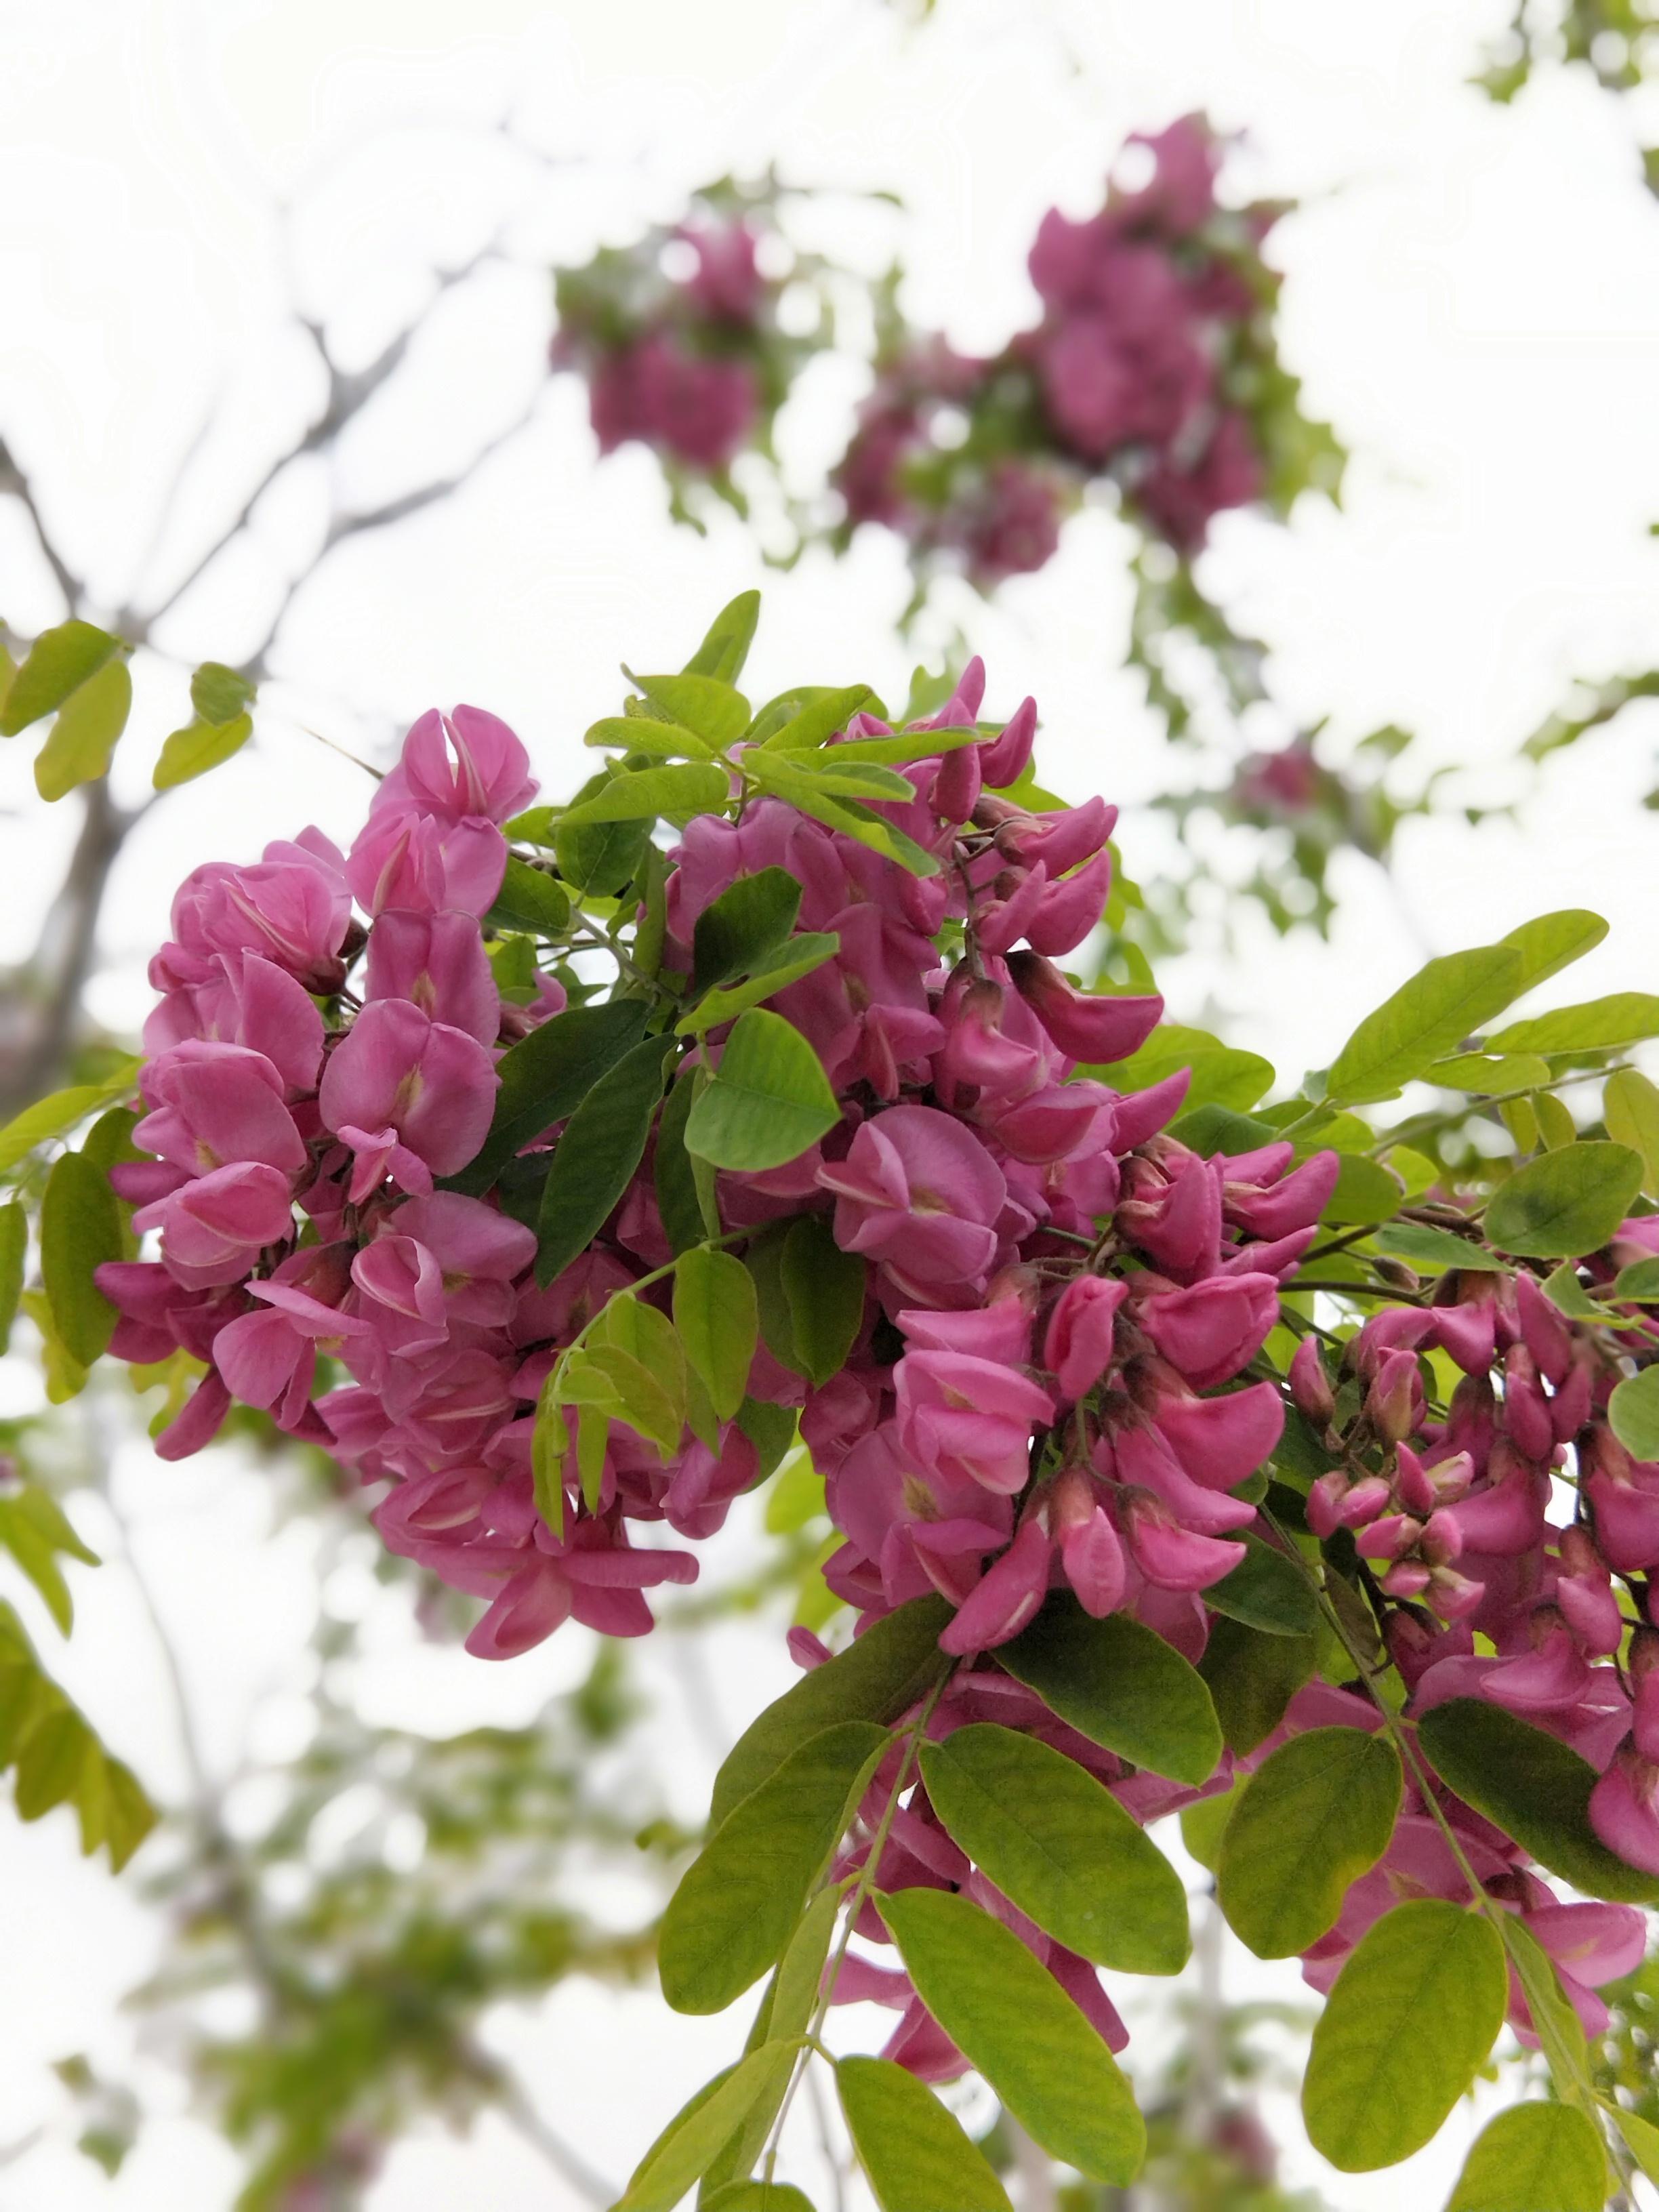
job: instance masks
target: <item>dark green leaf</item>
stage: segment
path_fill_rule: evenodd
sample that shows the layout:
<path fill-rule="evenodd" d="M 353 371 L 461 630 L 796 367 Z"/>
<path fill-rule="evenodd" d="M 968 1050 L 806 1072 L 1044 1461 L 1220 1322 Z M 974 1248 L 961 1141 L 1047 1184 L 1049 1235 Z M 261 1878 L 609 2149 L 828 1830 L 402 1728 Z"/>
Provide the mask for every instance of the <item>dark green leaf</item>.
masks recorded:
<path fill-rule="evenodd" d="M 1327 1079 L 1326 1097 L 1332 1103 L 1354 1105 L 1389 1098 L 1458 1045 L 1517 994 L 1526 973 L 1522 952 L 1508 946 L 1480 947 L 1431 960 L 1360 1024 L 1338 1055 Z"/>
<path fill-rule="evenodd" d="M 885 1724 L 896 1721 L 930 1688 L 950 1663 L 938 1649 L 938 1639 L 954 1612 L 945 1600 L 930 1595 L 912 1601 L 877 1621 L 841 1654 L 808 1673 L 757 1717 L 728 1755 L 714 1782 L 710 1821 L 720 1826 L 738 1803 L 775 1772 L 795 1748 L 838 1723 L 860 1719 Z"/>
<path fill-rule="evenodd" d="M 1440 1899 L 1419 1899 L 1397 1905 L 1368 1931 L 1344 1966 L 1316 2028 L 1303 2093 L 1304 2114 L 1311 2143 L 1342 2172 L 1368 2172 L 1397 2163 L 1430 2142 L 1484 2063 L 1503 2023 L 1509 1988 L 1503 1943 L 1484 1917 Z"/>
<path fill-rule="evenodd" d="M 704 1220 L 692 1161 L 684 1146 L 685 1125 L 695 1096 L 695 1078 L 688 1074 L 671 1085 L 659 1120 L 653 1159 L 653 1180 L 659 1212 L 672 1249 L 677 1254 L 683 1254 L 720 1230 L 718 1221 L 711 1224 Z"/>
<path fill-rule="evenodd" d="M 234 756 L 251 738 L 253 726 L 251 716 L 242 713 L 221 724 L 196 720 L 167 735 L 152 775 L 153 787 L 158 791 L 176 787 L 212 769 Z"/>
<path fill-rule="evenodd" d="M 490 1131 L 477 1159 L 450 1183 L 475 1195 L 491 1187 L 502 1166 L 526 1144 L 574 1113 L 593 1085 L 641 1039 L 650 1010 L 643 1000 L 626 1000 L 568 1009 L 550 1018 L 508 1049 L 496 1065 L 500 1083 Z"/>
<path fill-rule="evenodd" d="M 1607 2176 L 1605 2154 L 1595 2128 L 1583 2112 L 1558 2104 L 1529 2103 L 1500 2112 L 1484 2130 L 1469 2153 L 1445 2212 L 1600 2212 L 1607 2195 Z"/>
<path fill-rule="evenodd" d="M 41 633 L 12 679 L 0 709 L 0 735 L 11 737 L 62 705 L 70 696 L 110 663 L 120 650 L 120 640 L 82 621 L 72 620 Z"/>
<path fill-rule="evenodd" d="M 760 1004 L 818 969 L 841 949 L 836 933 L 800 933 L 762 957 L 746 980 L 709 991 L 677 1024 L 678 1035 L 700 1035 L 732 1020 L 751 1006 Z"/>
<path fill-rule="evenodd" d="M 533 842 L 544 842 L 550 836 L 561 878 L 580 896 L 613 896 L 634 881 L 650 843 L 653 823 L 649 818 L 572 823 L 567 816 L 552 820 L 545 832 Z M 579 803 L 605 787 L 605 777 L 591 779 L 576 795 Z"/>
<path fill-rule="evenodd" d="M 660 1934 L 659 1961 L 663 1995 L 678 2012 L 702 2014 L 720 2011 L 776 1963 L 888 1741 L 886 1729 L 870 1722 L 850 1722 L 832 1727 L 799 1747 L 772 1775 L 730 1813 L 682 1880 L 666 1911 Z"/>
<path fill-rule="evenodd" d="M 20 1201 L 12 1201 L 0 1207 L 0 1356 L 6 1352 L 23 1285 L 27 1247 L 27 1224 L 26 1211 Z"/>
<path fill-rule="evenodd" d="M 61 799 L 71 789 L 106 775 L 115 744 L 125 728 L 131 702 L 131 679 L 125 659 L 111 659 L 65 700 L 34 763 L 34 777 L 41 798 L 50 802 Z"/>
<path fill-rule="evenodd" d="M 1265 1633 L 1285 1637 L 1304 1637 L 1314 1633 L 1319 1619 L 1318 1600 L 1303 1569 L 1278 1548 L 1247 1530 L 1243 1535 L 1247 1556 L 1240 1565 L 1203 1593 L 1211 1607 Z"/>
<path fill-rule="evenodd" d="M 781 1280 L 790 1313 L 793 1340 L 803 1372 L 814 1385 L 823 1386 L 843 1367 L 863 1322 L 867 1266 L 860 1255 L 843 1252 L 836 1243 L 828 1216 L 806 1214 L 789 1227 L 781 1249 Z"/>
<path fill-rule="evenodd" d="M 1070 1948 L 1100 1965 L 1136 1973 L 1179 1973 L 1191 1950 L 1186 1894 L 1175 1869 L 1106 1788 L 1072 1759 L 1032 1737 L 993 1723 L 975 1723 L 954 1731 L 944 1742 L 925 1746 L 921 1763 L 930 1800 L 946 1831 L 993 1883 L 1037 1925 Z"/>
<path fill-rule="evenodd" d="M 1531 1257 L 1577 1257 L 1596 1250 L 1613 1235 L 1638 1192 L 1643 1175 L 1640 1157 L 1620 1145 L 1583 1140 L 1540 1155 L 1516 1170 L 1493 1194 L 1485 1216 L 1485 1235 L 1503 1251 Z"/>
<path fill-rule="evenodd" d="M 1091 2179 L 1127 2186 L 1145 2155 L 1146 2133 L 1130 2088 L 1103 2039 L 1015 1934 L 963 1897 L 922 1887 L 876 1899 L 920 1997 L 945 2032 L 1038 2144 Z"/>
<path fill-rule="evenodd" d="M 1226 1747 L 1242 1758 L 1253 1751 L 1279 1726 L 1291 1698 L 1314 1674 L 1317 1664 L 1318 1638 L 1264 1633 L 1240 1620 L 1223 1616 L 1213 1623 L 1199 1671 L 1213 1701 Z"/>
<path fill-rule="evenodd" d="M 1396 1222 L 1381 1230 L 1376 1241 L 1380 1250 L 1405 1260 L 1420 1273 L 1443 1273 L 1449 1267 L 1480 1272 L 1503 1273 L 1503 1263 L 1478 1242 L 1465 1238 L 1449 1231 L 1413 1222 Z"/>
<path fill-rule="evenodd" d="M 1218 1894 L 1229 1923 L 1256 1955 L 1267 1960 L 1303 1954 L 1335 1923 L 1349 1886 L 1379 1859 L 1393 1833 L 1403 1790 L 1400 1757 L 1387 1739 L 1357 1728 L 1336 1726 L 1316 1729 L 1295 1736 L 1275 1751 L 1248 1782 L 1227 1824 L 1219 1854 Z"/>
<path fill-rule="evenodd" d="M 1659 995 L 1625 992 L 1511 1024 L 1486 1042 L 1489 1050 L 1549 1054 L 1614 1049 L 1659 1036 Z"/>
<path fill-rule="evenodd" d="M 570 902 L 562 887 L 544 871 L 511 855 L 507 856 L 502 883 L 489 917 L 546 938 L 558 937 L 568 927 L 571 912 Z"/>
<path fill-rule="evenodd" d="M 702 911 L 694 926 L 692 991 L 696 995 L 749 971 L 784 943 L 794 929 L 801 898 L 801 884 L 783 868 L 769 866 L 752 874 L 741 875 Z"/>
<path fill-rule="evenodd" d="M 1438 1774 L 1458 1796 L 1502 1828 L 1540 1863 L 1589 1896 L 1637 1904 L 1659 1902 L 1659 1878 L 1632 1868 L 1605 1848 L 1589 1826 L 1587 1804 L 1597 1778 L 1595 1770 L 1566 1744 L 1501 1708 L 1472 1698 L 1457 1698 L 1431 1709 L 1418 1723 L 1419 1741 Z"/>
<path fill-rule="evenodd" d="M 759 1464 L 758 1480 L 764 1481 L 775 1472 L 797 1441 L 797 1418 L 793 1409 L 746 1396 L 737 1417 L 738 1426 L 757 1449 Z"/>
<path fill-rule="evenodd" d="M 18 1749 L 15 1796 L 17 1812 L 25 1821 L 33 1821 L 79 1793 L 89 1761 L 100 1756 L 96 1740 L 79 1713 L 60 1697 L 33 1723 Z"/>
<path fill-rule="evenodd" d="M 758 591 L 750 590 L 737 595 L 716 617 L 684 672 L 708 677 L 724 684 L 734 684 L 742 672 L 758 622 L 761 601 Z"/>
<path fill-rule="evenodd" d="M 603 783 L 592 794 L 566 811 L 559 823 L 563 830 L 592 824 L 653 819 L 662 815 L 686 817 L 723 808 L 729 794 L 729 779 L 725 769 L 714 764 L 687 764 L 642 769 L 622 774 Z"/>
<path fill-rule="evenodd" d="M 690 1364 L 706 1385 L 714 1410 L 722 1421 L 734 1418 L 744 1400 L 758 1334 L 754 1281 L 744 1264 L 728 1253 L 699 1245 L 683 1253 L 676 1267 L 673 1296 L 674 1321 Z"/>
<path fill-rule="evenodd" d="M 755 1007 L 739 1016 L 721 1053 L 712 1082 L 692 1105 L 684 1137 L 688 1149 L 721 1168 L 753 1171 L 778 1167 L 799 1157 L 840 1120 L 840 1109 L 817 1053 L 808 1040 L 781 1016 Z"/>
<path fill-rule="evenodd" d="M 83 1366 L 88 1366 L 106 1350 L 118 1319 L 116 1310 L 97 1288 L 93 1275 L 97 1265 L 122 1258 L 121 1224 L 118 1204 L 104 1170 L 82 1155 L 68 1152 L 53 1164 L 42 1200 L 40 1227 L 41 1279 L 59 1336 L 69 1352 Z"/>
<path fill-rule="evenodd" d="M 1155 1632 L 1121 1613 L 1094 1620 L 1068 1595 L 1052 1596 L 1031 1626 L 996 1653 L 1005 1669 L 1036 1692 L 1051 1709 L 1092 1741 L 1159 1774 L 1196 1786 L 1208 1778 L 1221 1755 L 1222 1735 L 1210 1694 L 1194 1668 Z"/>
<path fill-rule="evenodd" d="M 586 1248 L 624 1194 L 642 1158 L 653 1121 L 662 1095 L 672 1041 L 653 1036 L 632 1046 L 594 1085 L 570 1117 L 556 1146 L 538 1213 L 537 1281 L 544 1287 Z"/>
<path fill-rule="evenodd" d="M 881 2212 L 1012 2212 L 1009 2197 L 995 2173 L 957 2122 L 924 2084 L 896 2063 L 875 2057 L 848 2057 L 836 2063 L 837 2087 L 848 2133 Z"/>

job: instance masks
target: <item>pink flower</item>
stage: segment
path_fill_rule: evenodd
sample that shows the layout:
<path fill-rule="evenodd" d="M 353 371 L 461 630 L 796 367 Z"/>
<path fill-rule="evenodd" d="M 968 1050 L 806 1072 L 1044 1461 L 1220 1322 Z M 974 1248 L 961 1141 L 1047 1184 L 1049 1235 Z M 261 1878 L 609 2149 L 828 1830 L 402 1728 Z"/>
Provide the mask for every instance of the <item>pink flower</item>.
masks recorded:
<path fill-rule="evenodd" d="M 143 1097 L 153 1109 L 134 1128 L 134 1143 L 198 1176 L 236 1162 L 258 1162 L 289 1176 L 305 1165 L 307 1150 L 283 1098 L 285 1085 L 278 1068 L 261 1054 L 236 1044 L 185 1040 L 146 1066 L 139 1080 Z"/>
<path fill-rule="evenodd" d="M 1011 1496 L 1023 1488 L 1029 1476 L 1029 1446 L 1033 1424 L 1051 1422 L 1055 1410 L 1049 1395 L 1028 1378 L 997 1363 L 952 1352 L 907 1352 L 895 1370 L 900 1443 L 924 1469 L 963 1474 L 991 1491 Z"/>
<path fill-rule="evenodd" d="M 817 1181 L 836 1195 L 835 1236 L 842 1248 L 880 1261 L 904 1284 L 937 1287 L 981 1279 L 995 1260 L 999 1242 L 995 1226 L 1006 1200 L 1006 1181 L 982 1144 L 963 1125 L 935 1109 L 902 1104 L 878 1115 L 860 1127 L 844 1161 L 819 1168 Z"/>
<path fill-rule="evenodd" d="M 433 708 L 420 717 L 407 732 L 398 764 L 381 781 L 370 812 L 415 811 L 453 825 L 477 817 L 498 825 L 526 808 L 538 790 L 523 744 L 506 724 L 483 709 L 461 705 L 449 717 Z"/>
<path fill-rule="evenodd" d="M 245 949 L 216 955 L 205 963 L 203 980 L 172 990 L 146 1020 L 143 1035 L 146 1050 L 154 1059 L 184 1041 L 200 1040 L 237 1044 L 260 1054 L 278 1069 L 289 1098 L 314 1088 L 322 1057 L 324 1030 L 320 1012 L 305 988 L 287 969 Z"/>
<path fill-rule="evenodd" d="M 1194 1388 L 1201 1389 L 1231 1378 L 1255 1355 L 1278 1317 L 1278 1284 L 1266 1274 L 1246 1273 L 1236 1276 L 1211 1278 L 1189 1287 L 1149 1295 L 1139 1308 L 1139 1320 L 1153 1344 Z"/>
<path fill-rule="evenodd" d="M 365 1000 L 406 1000 L 432 1020 L 462 1030 L 485 1047 L 495 1043 L 501 1025 L 501 1000 L 475 917 L 457 911 L 413 912 L 388 908 L 379 915 L 369 939 Z"/>
<path fill-rule="evenodd" d="M 1085 1397 L 1104 1374 L 1113 1360 L 1116 1314 L 1127 1293 L 1127 1284 L 1095 1275 L 1083 1275 L 1068 1284 L 1053 1309 L 1044 1341 L 1043 1364 L 1055 1377 L 1062 1399 L 1073 1402 Z"/>
<path fill-rule="evenodd" d="M 177 1281 L 193 1288 L 231 1284 L 244 1279 L 265 1248 L 287 1243 L 294 1229 L 293 1201 L 288 1178 L 275 1168 L 259 1162 L 245 1162 L 220 1168 L 183 1185 L 178 1191 L 134 1213 L 134 1226 L 140 1233 L 159 1228 L 168 1270 Z"/>
<path fill-rule="evenodd" d="M 476 1156 L 489 1127 L 497 1080 L 487 1052 L 464 1031 L 434 1021 L 405 1000 L 386 1000 L 368 1003 L 331 1055 L 322 1079 L 319 1101 L 324 1123 L 374 1167 L 363 1188 L 354 1179 L 353 1200 L 356 1202 L 379 1178 L 380 1160 L 393 1157 L 388 1133 L 431 1174 L 453 1175 Z"/>
<path fill-rule="evenodd" d="M 151 981 L 161 990 L 204 980 L 214 955 L 250 951 L 270 960 L 311 990 L 322 994 L 337 989 L 345 972 L 339 953 L 350 922 L 350 898 L 339 853 L 315 830 L 307 830 L 297 842 L 268 844 L 262 863 L 243 868 L 219 862 L 204 864 L 188 877 L 174 899 L 171 922 L 177 944 L 165 948 L 152 964 Z"/>

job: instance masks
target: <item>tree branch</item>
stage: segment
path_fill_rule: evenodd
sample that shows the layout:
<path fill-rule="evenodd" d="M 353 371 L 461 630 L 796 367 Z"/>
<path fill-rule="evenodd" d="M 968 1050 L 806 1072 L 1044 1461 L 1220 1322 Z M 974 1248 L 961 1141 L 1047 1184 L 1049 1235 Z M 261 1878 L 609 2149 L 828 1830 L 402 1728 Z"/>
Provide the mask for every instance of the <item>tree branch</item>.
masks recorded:
<path fill-rule="evenodd" d="M 0 492 L 8 492 L 20 499 L 27 513 L 42 553 L 52 572 L 70 616 L 77 614 L 84 597 L 84 585 L 64 560 L 46 526 L 29 478 L 16 460 L 3 438 L 0 438 Z"/>

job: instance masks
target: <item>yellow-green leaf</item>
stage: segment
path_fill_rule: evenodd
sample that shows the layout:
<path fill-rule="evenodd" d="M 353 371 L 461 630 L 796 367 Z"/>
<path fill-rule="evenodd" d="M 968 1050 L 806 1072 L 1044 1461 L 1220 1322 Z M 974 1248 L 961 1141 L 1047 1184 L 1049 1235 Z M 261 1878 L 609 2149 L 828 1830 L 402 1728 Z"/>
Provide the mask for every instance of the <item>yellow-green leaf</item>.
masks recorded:
<path fill-rule="evenodd" d="M 81 784 L 95 780 L 106 773 L 115 744 L 125 727 L 131 701 L 131 680 L 125 659 L 111 659 L 69 696 L 59 709 L 54 724 L 36 759 L 33 775 L 41 798 L 54 802 Z"/>

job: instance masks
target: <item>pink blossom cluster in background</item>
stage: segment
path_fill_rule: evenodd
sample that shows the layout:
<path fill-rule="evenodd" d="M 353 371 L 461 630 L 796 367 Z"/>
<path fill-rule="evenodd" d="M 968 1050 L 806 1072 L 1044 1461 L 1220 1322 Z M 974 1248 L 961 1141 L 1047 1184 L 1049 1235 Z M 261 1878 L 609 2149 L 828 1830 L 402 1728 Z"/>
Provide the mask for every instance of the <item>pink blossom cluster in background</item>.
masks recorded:
<path fill-rule="evenodd" d="M 1426 1300 L 1382 1307 L 1346 1346 L 1345 1396 L 1305 1335 L 1284 1389 L 1260 1355 L 1334 1186 L 1338 1158 L 1281 1140 L 1209 1157 L 1170 1133 L 1188 1077 L 1122 1095 L 1105 1078 L 1155 1027 L 1162 1001 L 1085 993 L 1056 966 L 1089 936 L 1108 895 L 1115 810 L 1102 800 L 1033 813 L 1006 795 L 1029 763 L 1036 713 L 1029 699 L 999 732 L 905 766 L 912 796 L 872 805 L 943 865 L 921 877 L 773 796 L 692 819 L 668 860 L 664 964 L 689 971 L 697 917 L 738 880 L 780 868 L 801 887 L 800 928 L 836 933 L 837 951 L 770 1001 L 813 1045 L 842 1107 L 830 1134 L 777 1169 L 719 1176 L 720 1218 L 730 1237 L 811 1214 L 864 1267 L 864 1312 L 848 1360 L 817 1387 L 759 1346 L 749 1398 L 796 1411 L 842 1540 L 825 1574 L 863 1626 L 927 1592 L 954 1608 L 940 1643 L 961 1663 L 927 1723 L 935 1736 L 987 1717 L 1041 1735 L 1099 1776 L 1143 1821 L 1224 1788 L 1297 1730 L 1376 1723 L 1368 1699 L 1316 1680 L 1297 1693 L 1274 1735 L 1194 1791 L 1132 1771 L 1065 1725 L 994 1656 L 1060 1591 L 1094 1618 L 1125 1612 L 1196 1662 L 1217 1618 L 1206 1595 L 1265 1534 L 1253 1485 L 1295 1407 L 1329 1466 L 1305 1500 L 1314 1534 L 1348 1530 L 1375 1571 L 1414 1716 L 1453 1696 L 1498 1705 L 1570 1742 L 1596 1770 L 1595 1827 L 1627 1863 L 1659 1872 L 1659 1632 L 1642 1631 L 1624 1674 L 1618 1583 L 1659 1565 L 1659 1468 L 1632 1464 L 1605 1424 L 1610 1370 L 1523 1266 L 1452 1268 Z M 756 1443 L 740 1419 L 667 1449 L 612 1419 L 590 1510 L 572 1443 L 559 1532 L 538 1512 L 532 1470 L 536 1402 L 552 1364 L 605 1301 L 672 1263 L 650 1153 L 589 1248 L 543 1289 L 534 1280 L 535 1235 L 501 1201 L 443 1188 L 478 1155 L 492 1121 L 500 1051 L 562 1009 L 556 981 L 504 1000 L 484 941 L 508 850 L 501 828 L 534 791 L 520 742 L 493 716 L 466 708 L 419 720 L 348 854 L 311 830 L 246 866 L 208 863 L 182 885 L 154 976 L 137 1162 L 114 1170 L 154 1256 L 105 1266 L 98 1280 L 123 1315 L 112 1350 L 137 1364 L 191 1352 L 206 1370 L 159 1446 L 173 1457 L 208 1442 L 234 1398 L 332 1453 L 380 1493 L 374 1516 L 388 1545 L 489 1602 L 468 1647 L 491 1658 L 523 1652 L 568 1618 L 623 1636 L 650 1627 L 645 1589 L 696 1577 L 693 1553 L 760 1473 Z M 1594 2027 L 1592 1990 L 1640 1956 L 1641 1916 L 1621 1905 L 1559 1904 L 1510 1839 L 1448 1796 L 1443 1804 L 1491 1896 L 1526 1917 Z M 965 1865 L 916 1787 L 884 1851 L 879 1887 L 963 1886 L 1012 1926 L 1115 2043 L 1123 2035 L 1094 1969 L 1041 1934 Z M 1321 1986 L 1399 1887 L 1460 1897 L 1457 1864 L 1412 1791 L 1391 1847 L 1305 1963 Z M 854 1959 L 838 1994 L 878 1996 L 901 2011 L 890 2052 L 931 2079 L 963 2065 L 896 1969 Z M 1463 1371 L 1446 1421 L 1427 1418 L 1417 1357 L 1432 1348 Z M 926 731 L 974 726 L 984 682 L 975 664 Z M 1597 1281 L 1659 1240 L 1650 1218 L 1589 1263 Z M 723 1049 L 719 1028 L 673 1070 L 681 1084 Z M 1574 1524 L 1548 1517 L 1577 1468 Z M 532 1136 L 516 1166 L 558 1146 L 558 1126 Z M 858 714 L 841 738 L 880 738 L 887 725 Z M 667 1281 L 640 1294 L 669 1312 Z"/>
<path fill-rule="evenodd" d="M 1056 549 L 1060 523 L 1092 481 L 1110 480 L 1135 520 L 1185 557 L 1200 550 L 1214 515 L 1268 495 L 1271 453 L 1294 409 L 1294 385 L 1277 369 L 1270 320 L 1278 282 L 1259 252 L 1277 210 L 1224 209 L 1215 196 L 1224 145 L 1199 115 L 1132 141 L 1152 172 L 1139 189 L 1113 188 L 1096 216 L 1076 222 L 1053 210 L 1043 218 L 1028 261 L 1043 315 L 994 358 L 965 358 L 941 339 L 890 328 L 876 380 L 836 477 L 848 527 L 874 520 L 900 532 L 920 559 L 954 559 L 981 586 L 1043 566 Z"/>

